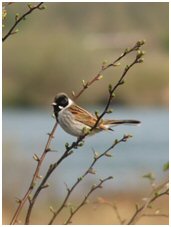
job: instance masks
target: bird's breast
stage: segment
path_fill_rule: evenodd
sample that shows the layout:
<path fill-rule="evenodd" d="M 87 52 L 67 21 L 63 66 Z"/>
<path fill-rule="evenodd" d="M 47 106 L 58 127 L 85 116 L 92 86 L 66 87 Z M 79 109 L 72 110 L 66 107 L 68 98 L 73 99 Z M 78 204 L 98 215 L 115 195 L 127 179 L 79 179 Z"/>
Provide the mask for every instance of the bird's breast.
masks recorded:
<path fill-rule="evenodd" d="M 60 125 L 64 130 L 65 131 L 70 134 L 77 137 L 81 136 L 83 132 L 83 128 L 86 126 L 84 124 L 80 122 L 75 120 L 74 116 L 71 112 L 66 109 L 61 111 L 58 114 L 58 121 Z"/>

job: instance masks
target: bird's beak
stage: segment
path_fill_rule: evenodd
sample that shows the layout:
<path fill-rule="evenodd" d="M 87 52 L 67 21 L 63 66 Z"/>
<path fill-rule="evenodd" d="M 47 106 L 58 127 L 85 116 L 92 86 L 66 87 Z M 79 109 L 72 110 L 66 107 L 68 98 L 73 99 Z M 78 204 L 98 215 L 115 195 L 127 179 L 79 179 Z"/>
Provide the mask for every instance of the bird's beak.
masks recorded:
<path fill-rule="evenodd" d="M 58 105 L 54 102 L 50 105 L 54 106 Z"/>

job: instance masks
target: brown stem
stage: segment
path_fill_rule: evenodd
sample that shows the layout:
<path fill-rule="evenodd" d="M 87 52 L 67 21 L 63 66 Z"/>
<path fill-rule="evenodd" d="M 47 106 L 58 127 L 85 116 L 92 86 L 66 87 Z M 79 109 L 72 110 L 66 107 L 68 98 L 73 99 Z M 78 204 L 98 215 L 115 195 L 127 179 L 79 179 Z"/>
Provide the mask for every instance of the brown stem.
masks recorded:
<path fill-rule="evenodd" d="M 114 96 L 113 97 L 114 92 L 117 88 L 119 86 L 123 84 L 123 80 L 128 71 L 136 64 L 138 63 L 139 57 L 136 57 L 136 58 L 130 65 L 126 67 L 123 73 L 120 78 L 116 84 L 109 92 L 109 97 L 106 105 L 104 110 L 98 118 L 95 124 L 91 130 L 92 130 L 97 127 L 98 124 L 103 117 L 107 112 L 111 102 Z"/>
<path fill-rule="evenodd" d="M 74 100 L 78 98 L 85 90 L 89 88 L 89 86 L 93 84 L 94 82 L 99 80 L 99 78 L 102 74 L 103 72 L 109 68 L 117 66 L 117 63 L 123 58 L 130 53 L 139 49 L 145 42 L 146 41 L 138 41 L 132 48 L 128 49 L 127 49 L 122 53 L 120 57 L 119 57 L 111 63 L 105 66 L 103 65 L 101 69 L 96 76 L 86 83 L 80 91 L 75 95 L 73 95 L 73 98 Z"/>
<path fill-rule="evenodd" d="M 70 215 L 66 222 L 65 221 L 65 225 L 70 224 L 71 222 L 72 217 L 76 214 L 79 209 L 85 205 L 87 200 L 92 193 L 97 189 L 102 187 L 102 184 L 106 181 L 113 179 L 114 178 L 110 176 L 102 180 L 100 180 L 100 183 L 95 186 L 96 185 L 92 186 L 92 187 L 88 193 L 87 194 L 82 201 L 74 211 L 71 211 Z"/>
<path fill-rule="evenodd" d="M 67 186 L 67 191 L 68 191 L 66 196 L 63 202 L 59 208 L 56 212 L 53 212 L 53 216 L 49 222 L 49 225 L 53 224 L 54 221 L 59 214 L 64 208 L 65 207 L 68 200 L 71 194 L 76 187 L 85 177 L 86 176 L 88 175 L 94 166 L 97 161 L 104 156 L 118 144 L 122 142 L 125 142 L 129 137 L 125 135 L 119 140 L 116 140 L 112 145 L 101 154 L 97 156 L 94 156 L 94 159 L 88 168 L 81 177 L 80 176 L 70 189 Z"/>
<path fill-rule="evenodd" d="M 146 202 L 139 208 L 137 208 L 135 212 L 130 219 L 127 224 L 130 225 L 135 224 L 143 215 L 145 211 L 152 202 L 153 202 L 160 197 L 164 195 L 167 195 L 169 193 L 169 189 L 168 188 L 161 192 L 159 191 L 165 188 L 168 183 L 168 181 L 167 181 L 163 183 L 156 188 L 154 189 L 153 190 L 150 194 Z"/>
<path fill-rule="evenodd" d="M 50 146 L 49 148 L 52 139 L 53 139 L 55 131 L 57 127 L 58 123 L 56 121 L 55 124 L 50 134 L 49 135 L 47 143 L 43 152 L 41 156 L 38 160 L 36 169 L 33 176 L 29 187 L 23 198 L 19 201 L 19 204 L 15 213 L 10 223 L 11 225 L 15 224 L 20 213 L 23 206 L 26 202 L 29 197 L 29 196 L 32 191 L 34 187 L 36 182 L 36 178 L 38 177 L 40 168 L 43 161 L 46 155 L 50 148 Z"/>
<path fill-rule="evenodd" d="M 41 2 L 35 6 L 29 8 L 29 10 L 16 20 L 14 24 L 7 33 L 2 39 L 2 43 L 3 42 L 11 35 L 12 35 L 14 30 L 19 23 L 25 18 L 26 18 L 26 16 L 32 13 L 35 9 L 39 9 L 39 7 L 44 3 L 42 2 Z"/>

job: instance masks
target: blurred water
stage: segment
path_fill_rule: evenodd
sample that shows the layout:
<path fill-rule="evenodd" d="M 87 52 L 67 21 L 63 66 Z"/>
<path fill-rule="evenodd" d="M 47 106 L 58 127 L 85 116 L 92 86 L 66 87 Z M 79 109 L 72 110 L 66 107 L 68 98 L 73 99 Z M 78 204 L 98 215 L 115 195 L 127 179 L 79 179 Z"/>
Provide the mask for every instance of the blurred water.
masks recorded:
<path fill-rule="evenodd" d="M 98 162 L 95 167 L 97 174 L 87 177 L 88 182 L 96 182 L 98 178 L 106 177 L 110 175 L 114 176 L 114 181 L 105 185 L 108 190 L 134 190 L 145 186 L 149 183 L 142 179 L 142 175 L 148 172 L 153 172 L 159 181 L 167 175 L 162 170 L 163 164 L 168 161 L 169 127 L 168 110 L 163 108 L 138 108 L 134 109 L 122 108 L 117 107 L 112 114 L 108 115 L 107 117 L 118 119 L 136 119 L 142 121 L 141 127 L 127 126 L 119 126 L 114 128 L 114 132 L 104 132 L 88 138 L 86 140 L 85 146 L 77 150 L 60 165 L 58 170 L 54 174 L 50 181 L 54 185 L 58 184 L 58 195 L 63 194 L 64 182 L 66 182 L 70 185 L 75 182 L 77 178 L 81 175 L 91 163 L 93 155 L 92 148 L 96 150 L 100 153 L 110 146 L 113 141 L 120 138 L 127 133 L 132 134 L 133 138 L 126 143 L 119 144 L 113 152 L 112 158 L 105 157 Z M 12 189 L 14 185 L 22 183 L 23 188 L 19 187 L 21 192 L 25 192 L 25 186 L 29 183 L 35 167 L 35 162 L 32 158 L 34 153 L 41 154 L 47 140 L 46 133 L 50 131 L 54 124 L 54 120 L 51 116 L 51 111 L 25 110 L 17 110 L 5 109 L 3 112 L 3 190 L 10 191 L 15 195 L 16 191 Z M 48 154 L 44 165 L 41 171 L 42 175 L 45 173 L 50 163 L 55 162 L 60 156 L 64 150 L 65 141 L 70 143 L 76 139 L 67 134 L 58 126 L 51 148 L 58 151 Z M 102 110 L 102 107 L 96 107 L 95 109 Z M 86 186 L 83 182 L 81 190 Z M 93 109 L 90 106 L 89 110 Z M 27 181 L 26 176 L 29 177 Z"/>

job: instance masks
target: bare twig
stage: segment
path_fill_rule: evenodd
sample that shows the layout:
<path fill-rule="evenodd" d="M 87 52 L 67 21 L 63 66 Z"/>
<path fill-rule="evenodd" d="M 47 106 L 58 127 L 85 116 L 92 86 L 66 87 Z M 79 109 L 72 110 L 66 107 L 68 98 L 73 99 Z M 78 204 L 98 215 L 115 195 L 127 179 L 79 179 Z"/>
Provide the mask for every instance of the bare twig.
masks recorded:
<path fill-rule="evenodd" d="M 141 51 L 137 53 L 136 57 L 131 64 L 126 66 L 120 78 L 116 84 L 112 88 L 112 85 L 109 85 L 109 95 L 107 103 L 104 110 L 98 118 L 94 126 L 93 125 L 93 129 L 96 128 L 96 127 L 102 118 L 108 111 L 108 109 L 112 100 L 115 95 L 114 93 L 118 86 L 122 85 L 123 83 L 124 85 L 124 80 L 123 80 L 128 71 L 132 68 L 135 64 L 143 62 L 142 56 L 144 55 L 143 51 Z M 142 46 L 143 44 L 144 46 L 144 41 L 140 42 L 137 42 L 137 47 L 136 44 L 134 48 L 136 49 Z"/>
<path fill-rule="evenodd" d="M 142 217 L 163 217 L 168 218 L 170 216 L 166 214 L 143 214 Z"/>
<path fill-rule="evenodd" d="M 37 155 L 34 155 L 34 158 L 37 162 L 37 166 L 32 179 L 29 187 L 23 198 L 21 199 L 20 200 L 19 204 L 15 213 L 10 223 L 11 224 L 15 224 L 17 221 L 17 219 L 21 211 L 23 206 L 27 200 L 29 198 L 30 194 L 34 188 L 35 184 L 36 184 L 36 180 L 39 175 L 39 171 L 43 161 L 46 155 L 50 150 L 50 145 L 51 141 L 54 137 L 54 134 L 57 127 L 58 122 L 55 122 L 55 124 L 51 132 L 51 133 L 47 134 L 49 135 L 47 143 L 43 152 L 40 158 L 39 159 Z"/>
<path fill-rule="evenodd" d="M 72 217 L 76 214 L 79 209 L 85 205 L 88 198 L 95 190 L 99 188 L 99 189 L 101 188 L 103 183 L 106 181 L 113 179 L 113 177 L 111 176 L 108 177 L 104 179 L 101 179 L 99 183 L 97 185 L 93 185 L 92 187 L 82 201 L 74 211 L 72 210 L 70 211 L 70 215 L 66 222 L 64 224 L 66 225 L 71 223 L 71 221 Z"/>
<path fill-rule="evenodd" d="M 144 41 L 138 41 L 132 48 L 128 49 L 128 48 L 122 53 L 120 57 L 119 57 L 111 63 L 107 65 L 103 64 L 100 71 L 98 72 L 96 76 L 89 81 L 87 82 L 83 81 L 83 87 L 76 95 L 75 92 L 72 92 L 73 97 L 74 101 L 76 99 L 88 88 L 96 81 L 98 81 L 103 78 L 103 77 L 102 73 L 108 69 L 108 68 L 115 67 L 120 65 L 119 61 L 127 55 L 134 51 L 140 50 L 138 49 L 146 42 Z"/>
<path fill-rule="evenodd" d="M 44 2 L 40 2 L 40 3 L 34 6 L 30 6 L 28 11 L 21 16 L 16 19 L 14 24 L 4 36 L 2 39 L 2 43 L 3 42 L 11 35 L 17 32 L 14 31 L 14 30 L 18 24 L 30 14 L 36 9 L 40 9 L 40 7 L 43 3 Z"/>
<path fill-rule="evenodd" d="M 121 216 L 118 210 L 118 208 L 115 204 L 112 206 L 115 212 L 117 218 L 120 224 L 123 225 L 125 222 L 125 220 L 121 218 Z"/>
<path fill-rule="evenodd" d="M 107 155 L 109 151 L 113 149 L 116 145 L 122 142 L 126 142 L 130 137 L 129 135 L 125 135 L 119 140 L 115 140 L 113 144 L 101 154 L 100 155 L 95 153 L 94 154 L 94 158 L 92 162 L 88 168 L 77 180 L 70 189 L 67 185 L 67 194 L 63 202 L 59 208 L 56 212 L 53 212 L 53 216 L 50 221 L 49 224 L 49 225 L 53 224 L 53 223 L 55 219 L 59 214 L 65 207 L 68 200 L 71 194 L 79 183 L 90 173 L 95 173 L 95 171 L 93 169 L 96 162 L 101 158 Z"/>
<path fill-rule="evenodd" d="M 98 197 L 97 202 L 96 203 L 109 206 L 113 209 L 116 215 L 116 217 L 118 220 L 119 224 L 121 224 L 121 225 L 125 223 L 125 219 L 122 218 L 118 208 L 116 204 L 117 203 L 114 203 L 110 201 L 109 200 L 102 197 Z"/>
<path fill-rule="evenodd" d="M 39 186 L 35 192 L 32 199 L 30 200 L 30 204 L 28 209 L 25 221 L 25 224 L 29 224 L 30 220 L 30 216 L 37 197 L 42 189 L 43 189 L 45 184 L 47 180 L 51 175 L 58 165 L 67 157 L 73 153 L 72 150 L 73 149 L 77 149 L 78 147 L 83 145 L 82 143 L 84 138 L 90 133 L 88 132 L 85 133 L 85 134 L 78 138 L 76 142 L 73 142 L 70 146 L 68 145 L 66 146 L 66 150 L 58 161 L 50 165 L 48 170 L 47 171 L 47 172 Z M 138 50 L 139 51 L 135 59 L 130 65 L 126 67 L 121 77 L 117 83 L 109 92 L 109 98 L 106 106 L 104 110 L 100 116 L 96 118 L 98 119 L 97 120 L 95 124 L 90 130 L 91 131 L 93 131 L 97 126 L 102 117 L 107 113 L 108 109 L 109 106 L 113 97 L 113 93 L 116 89 L 119 86 L 123 84 L 123 79 L 127 73 L 129 69 L 130 69 L 137 63 L 141 63 L 142 61 L 142 59 L 141 58 L 144 53 L 138 49 L 146 42 L 142 41 L 138 41 L 134 47 L 129 51 L 128 50 L 123 53 L 116 61 L 117 61 L 127 54 L 127 52 L 130 53 L 136 50 Z M 74 97 L 77 98 L 84 92 L 86 88 L 85 88 L 76 96 Z M 106 68 L 106 69 L 110 67 L 110 65 Z M 91 81 L 95 81 L 94 79 Z M 93 82 L 90 84 L 91 85 Z"/>
<path fill-rule="evenodd" d="M 136 211 L 135 212 L 130 219 L 127 224 L 130 225 L 135 224 L 143 215 L 145 211 L 149 206 L 150 204 L 160 197 L 166 195 L 168 195 L 169 191 L 168 186 L 167 188 L 168 183 L 168 179 L 167 181 L 159 185 L 157 188 L 153 189 L 145 203 L 141 206 L 140 207 L 136 207 Z"/>

